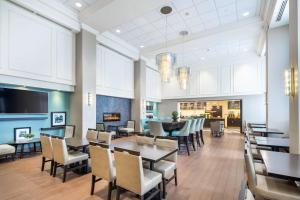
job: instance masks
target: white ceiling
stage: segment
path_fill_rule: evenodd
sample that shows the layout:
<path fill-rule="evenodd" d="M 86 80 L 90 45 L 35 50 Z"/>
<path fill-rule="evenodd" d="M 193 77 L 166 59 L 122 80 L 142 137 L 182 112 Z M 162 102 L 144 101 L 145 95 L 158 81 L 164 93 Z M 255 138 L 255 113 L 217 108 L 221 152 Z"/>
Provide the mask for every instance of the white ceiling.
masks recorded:
<path fill-rule="evenodd" d="M 98 0 L 55 0 L 58 2 L 62 3 L 70 8 L 75 11 L 79 12 L 90 6 Z M 77 2 L 81 4 L 83 6 L 79 7 L 78 7 L 75 5 Z"/>

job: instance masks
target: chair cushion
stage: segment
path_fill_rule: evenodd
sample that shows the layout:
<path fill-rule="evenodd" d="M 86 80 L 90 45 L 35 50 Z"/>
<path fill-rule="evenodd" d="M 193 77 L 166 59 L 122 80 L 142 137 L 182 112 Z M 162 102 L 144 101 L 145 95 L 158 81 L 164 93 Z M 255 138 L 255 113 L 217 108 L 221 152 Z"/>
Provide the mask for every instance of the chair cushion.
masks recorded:
<path fill-rule="evenodd" d="M 65 164 L 70 164 L 78 162 L 85 160 L 88 160 L 88 154 L 80 152 L 75 151 L 73 152 L 69 152 L 68 159 Z"/>
<path fill-rule="evenodd" d="M 154 188 L 160 183 L 161 183 L 162 179 L 162 175 L 160 173 L 146 169 L 143 169 L 144 173 L 144 178 L 143 182 L 144 184 L 142 186 L 142 190 L 140 195 L 143 195 L 149 191 Z"/>
<path fill-rule="evenodd" d="M 264 164 L 260 163 L 254 163 L 255 168 L 255 172 L 258 174 L 263 175 L 268 175 L 266 173 L 266 169 Z"/>
<path fill-rule="evenodd" d="M 12 154 L 15 153 L 15 147 L 7 144 L 1 144 L 0 147 L 0 155 Z"/>
<path fill-rule="evenodd" d="M 124 132 L 131 133 L 129 132 L 134 132 L 134 129 L 132 128 L 119 128 L 119 131 Z"/>
<path fill-rule="evenodd" d="M 287 181 L 270 177 L 259 175 L 257 175 L 257 185 L 255 188 L 255 195 L 258 195 L 263 197 L 267 199 L 282 200 L 300 200 L 300 190 L 294 185 Z"/>
<path fill-rule="evenodd" d="M 156 171 L 162 173 L 163 177 L 164 178 L 168 178 L 174 175 L 174 171 L 176 168 L 176 163 L 174 162 L 163 160 L 160 161 L 154 164 L 154 171 Z"/>

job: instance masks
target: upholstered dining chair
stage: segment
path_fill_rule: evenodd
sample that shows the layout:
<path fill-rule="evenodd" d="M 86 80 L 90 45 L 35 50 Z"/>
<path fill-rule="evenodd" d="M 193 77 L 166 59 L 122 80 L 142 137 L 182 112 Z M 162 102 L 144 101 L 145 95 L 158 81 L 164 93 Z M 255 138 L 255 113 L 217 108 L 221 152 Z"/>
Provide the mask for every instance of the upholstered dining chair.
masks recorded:
<path fill-rule="evenodd" d="M 150 132 L 148 124 L 147 119 L 141 119 L 140 122 L 141 129 L 144 134 L 149 134 L 149 130 Z"/>
<path fill-rule="evenodd" d="M 147 135 L 141 134 L 137 134 L 135 138 L 136 138 L 136 142 L 140 144 L 146 144 L 153 145 L 154 143 L 155 138 L 154 137 L 153 135 Z"/>
<path fill-rule="evenodd" d="M 188 140 L 189 136 L 191 123 L 191 120 L 187 120 L 185 123 L 184 127 L 182 129 L 178 131 L 174 131 L 172 132 L 172 136 L 178 137 L 178 146 L 180 150 L 180 145 L 183 138 L 184 143 L 185 143 L 188 155 L 190 155 L 189 148 L 189 138 Z"/>
<path fill-rule="evenodd" d="M 71 138 L 75 136 L 75 125 L 66 125 L 64 129 L 64 138 Z"/>
<path fill-rule="evenodd" d="M 157 136 L 166 136 L 169 134 L 165 132 L 162 125 L 162 122 L 156 121 L 149 121 L 148 123 L 150 134 L 150 135 Z"/>
<path fill-rule="evenodd" d="M 161 196 L 160 189 L 160 185 L 162 181 L 162 176 L 160 173 L 143 168 L 142 159 L 139 152 L 126 150 L 127 149 L 115 148 L 114 152 L 116 171 L 117 198 L 115 199 L 120 200 L 121 190 L 126 190 L 134 193 L 138 195 L 140 199 L 145 200 L 145 194 L 151 190 L 151 194 L 146 198 L 149 200 L 158 195 Z"/>
<path fill-rule="evenodd" d="M 103 123 L 96 123 L 96 130 L 99 131 L 105 131 L 105 124 Z"/>
<path fill-rule="evenodd" d="M 175 184 L 177 187 L 177 151 L 169 156 L 162 160 L 154 164 L 154 171 L 160 172 L 162 174 L 163 182 L 163 198 L 167 197 L 166 196 L 166 185 L 174 179 L 175 179 Z M 160 147 L 165 147 L 169 148 L 178 149 L 178 139 L 175 137 L 165 137 L 157 136 L 154 144 Z"/>
<path fill-rule="evenodd" d="M 243 181 L 241 185 L 241 190 L 240 188 L 239 196 L 238 200 L 255 200 L 255 199 L 252 193 L 248 188 L 246 182 L 247 181 Z"/>
<path fill-rule="evenodd" d="M 264 164 L 259 162 L 256 162 L 254 161 L 252 153 L 251 148 L 248 144 L 249 143 L 245 143 L 245 153 L 249 155 L 250 160 L 254 165 L 255 170 L 256 174 L 265 175 L 267 175 L 266 169 Z"/>
<path fill-rule="evenodd" d="M 41 171 L 44 171 L 45 164 L 46 162 L 50 162 L 50 175 L 52 175 L 54 162 L 53 157 L 53 150 L 52 146 L 51 139 L 50 135 L 42 133 L 40 135 L 41 146 L 42 148 L 42 164 Z"/>
<path fill-rule="evenodd" d="M 92 196 L 94 193 L 95 183 L 103 179 L 109 182 L 108 194 L 108 198 L 106 199 L 110 200 L 112 191 L 115 188 L 116 172 L 111 152 L 108 145 L 91 142 L 89 147 L 91 162 L 92 175 L 91 194 Z"/>
<path fill-rule="evenodd" d="M 197 118 L 196 124 L 195 127 L 196 141 L 198 146 L 200 147 L 201 146 L 200 141 L 200 130 L 202 119 L 203 118 Z"/>
<path fill-rule="evenodd" d="M 128 119 L 127 124 L 125 127 L 121 127 L 121 125 L 118 129 L 119 134 L 126 134 L 126 136 L 129 136 L 129 134 L 134 132 L 135 130 L 135 121 L 133 120 L 129 120 Z"/>
<path fill-rule="evenodd" d="M 80 152 L 73 151 L 69 153 L 67 149 L 67 146 L 64 138 L 56 137 L 52 137 L 51 139 L 53 150 L 54 165 L 53 174 L 53 178 L 54 176 L 55 178 L 56 174 L 57 167 L 63 167 L 64 170 L 63 175 L 63 181 L 64 183 L 66 179 L 66 175 L 67 171 L 68 171 L 80 168 L 86 167 L 88 162 L 88 154 Z M 79 165 L 75 165 L 75 168 L 71 165 L 79 162 L 81 162 L 81 164 Z"/>
<path fill-rule="evenodd" d="M 204 143 L 203 133 L 204 131 L 204 124 L 206 119 L 204 117 L 200 118 L 203 120 L 201 120 L 200 129 L 200 138 L 203 145 Z"/>
<path fill-rule="evenodd" d="M 111 132 L 101 132 L 101 130 L 98 134 L 98 139 L 99 141 L 103 141 L 106 143 L 104 144 L 110 145 L 111 143 L 113 133 Z"/>
<path fill-rule="evenodd" d="M 245 158 L 247 174 L 248 185 L 250 190 L 255 196 L 255 198 L 260 199 L 284 200 L 300 200 L 300 191 L 296 186 L 292 184 L 288 181 L 280 179 L 256 174 L 255 171 L 254 165 L 250 158 L 249 154 L 245 154 Z"/>
<path fill-rule="evenodd" d="M 87 131 L 86 138 L 87 139 L 91 141 L 93 140 L 97 140 L 98 136 L 98 131 L 91 129 L 90 129 Z"/>
<path fill-rule="evenodd" d="M 194 140 L 195 142 L 196 128 L 197 119 L 192 119 L 191 126 L 190 125 L 190 130 L 189 139 L 191 143 L 194 150 L 195 152 L 196 150 L 195 145 Z"/>

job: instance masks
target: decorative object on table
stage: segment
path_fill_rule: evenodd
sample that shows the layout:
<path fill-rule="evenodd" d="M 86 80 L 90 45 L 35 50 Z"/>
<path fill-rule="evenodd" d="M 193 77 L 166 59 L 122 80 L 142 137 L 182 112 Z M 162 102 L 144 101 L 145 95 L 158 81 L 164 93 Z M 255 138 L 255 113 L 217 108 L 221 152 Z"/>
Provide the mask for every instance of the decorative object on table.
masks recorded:
<path fill-rule="evenodd" d="M 176 54 L 169 52 L 165 52 L 158 54 L 156 57 L 156 64 L 158 65 L 161 78 L 162 82 L 169 82 L 170 80 L 171 75 L 173 66 L 176 62 Z M 162 14 L 166 16 L 165 29 L 165 49 L 167 49 L 167 15 L 169 15 L 172 11 L 172 7 L 168 6 L 165 6 L 160 9 L 161 14 Z"/>
<path fill-rule="evenodd" d="M 66 124 L 66 112 L 51 112 L 51 125 L 52 127 L 59 126 L 65 126 Z"/>
<path fill-rule="evenodd" d="M 34 136 L 35 135 L 31 133 L 31 127 L 21 127 L 17 128 L 14 128 L 14 139 L 15 141 L 26 140 L 32 139 Z"/>
<path fill-rule="evenodd" d="M 172 114 L 172 118 L 174 122 L 176 122 L 178 118 L 178 112 L 177 111 L 173 111 Z"/>

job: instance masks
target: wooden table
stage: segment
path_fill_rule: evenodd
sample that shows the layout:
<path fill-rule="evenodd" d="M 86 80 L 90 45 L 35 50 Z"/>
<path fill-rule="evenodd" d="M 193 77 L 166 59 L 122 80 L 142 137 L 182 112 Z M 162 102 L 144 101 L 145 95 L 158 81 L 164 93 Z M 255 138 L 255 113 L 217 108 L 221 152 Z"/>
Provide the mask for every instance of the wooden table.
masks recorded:
<path fill-rule="evenodd" d="M 140 157 L 141 155 L 142 159 L 150 162 L 150 169 L 153 169 L 154 167 L 154 163 L 155 163 L 161 160 L 178 151 L 178 149 L 168 148 L 164 147 L 160 147 L 155 145 L 139 144 L 135 142 L 128 141 L 126 142 L 121 142 L 113 144 L 110 145 L 110 148 L 113 152 L 115 147 L 140 152 Z"/>
<path fill-rule="evenodd" d="M 96 140 L 89 140 L 85 138 L 65 138 L 66 144 L 69 147 L 73 149 L 82 149 L 82 152 L 86 152 L 87 147 L 88 147 L 90 142 L 104 143 L 104 141 Z"/>
<path fill-rule="evenodd" d="M 262 136 L 267 137 L 268 137 L 268 134 L 284 134 L 283 132 L 276 129 L 268 128 L 253 128 L 253 132 L 256 133 L 260 133 Z"/>
<path fill-rule="evenodd" d="M 182 129 L 184 126 L 186 121 L 182 121 L 184 120 L 180 121 L 176 121 L 178 122 L 170 121 L 163 121 L 162 124 L 164 131 L 168 132 L 170 137 L 171 135 L 172 137 L 172 133 L 173 131 Z"/>
<path fill-rule="evenodd" d="M 29 150 L 29 152 L 24 152 L 24 148 L 27 144 L 28 148 L 30 147 L 30 144 L 33 144 L 34 150 L 32 151 L 37 152 L 36 148 L 36 144 L 39 144 L 41 149 L 41 143 L 40 138 L 32 138 L 34 139 L 26 140 L 19 140 L 8 143 L 9 144 L 15 147 L 16 149 L 15 153 L 17 154 L 18 146 L 21 146 L 20 154 L 20 158 L 23 158 L 24 153 L 29 153 L 31 152 L 30 149 Z"/>
<path fill-rule="evenodd" d="M 264 137 L 257 137 L 256 135 L 255 139 L 258 146 L 262 146 L 271 147 L 272 149 L 272 151 L 279 151 L 279 148 L 283 148 L 289 150 L 289 139 L 284 138 L 280 138 Z"/>
<path fill-rule="evenodd" d="M 295 181 L 300 181 L 300 155 L 278 152 L 260 150 L 265 166 L 266 166 L 266 170 L 269 176 Z"/>

